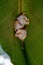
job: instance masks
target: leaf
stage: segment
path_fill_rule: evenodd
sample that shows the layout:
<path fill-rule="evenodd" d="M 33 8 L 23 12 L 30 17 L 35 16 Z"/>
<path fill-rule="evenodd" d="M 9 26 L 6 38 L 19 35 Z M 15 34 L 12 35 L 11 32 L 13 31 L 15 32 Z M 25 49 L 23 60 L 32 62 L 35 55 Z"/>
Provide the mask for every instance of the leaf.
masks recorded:
<path fill-rule="evenodd" d="M 28 60 L 29 58 L 28 63 L 30 60 L 31 65 L 43 65 L 43 1 L 41 0 L 24 0 L 24 9 L 26 12 L 26 13 L 30 20 L 30 25 L 28 27 L 27 33 L 28 31 L 27 39 L 25 40 L 25 44 Z"/>
<path fill-rule="evenodd" d="M 13 23 L 18 13 L 18 1 L 16 0 L 0 0 L 0 43 L 5 51 L 9 54 L 11 58 L 13 63 L 15 64 L 13 65 L 25 65 L 25 63 L 26 65 L 25 60 L 23 56 L 23 53 L 21 47 L 20 41 L 16 38 L 15 39 L 13 28 Z"/>

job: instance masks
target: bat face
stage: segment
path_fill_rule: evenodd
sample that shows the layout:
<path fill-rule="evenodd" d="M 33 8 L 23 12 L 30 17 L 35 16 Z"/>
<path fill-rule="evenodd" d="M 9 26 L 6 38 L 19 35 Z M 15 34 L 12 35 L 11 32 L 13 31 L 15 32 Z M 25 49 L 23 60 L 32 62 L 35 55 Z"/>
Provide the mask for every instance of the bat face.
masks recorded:
<path fill-rule="evenodd" d="M 21 40 L 24 40 L 26 38 L 27 34 L 26 35 L 26 30 L 18 30 L 15 35 L 17 37 Z"/>
<path fill-rule="evenodd" d="M 17 17 L 18 22 L 22 25 L 29 25 L 29 19 L 24 15 L 19 15 L 21 16 Z"/>
<path fill-rule="evenodd" d="M 16 21 L 15 26 L 14 24 L 15 31 L 24 27 L 25 26 L 20 25 L 18 21 Z"/>

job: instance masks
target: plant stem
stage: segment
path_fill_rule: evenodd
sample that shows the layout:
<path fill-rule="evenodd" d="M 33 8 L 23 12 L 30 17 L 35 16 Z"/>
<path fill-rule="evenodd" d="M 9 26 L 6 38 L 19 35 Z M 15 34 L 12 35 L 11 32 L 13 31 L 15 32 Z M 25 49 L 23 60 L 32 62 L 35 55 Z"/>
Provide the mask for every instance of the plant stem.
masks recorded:
<path fill-rule="evenodd" d="M 22 12 L 23 12 L 23 0 L 18 0 L 18 14 Z"/>

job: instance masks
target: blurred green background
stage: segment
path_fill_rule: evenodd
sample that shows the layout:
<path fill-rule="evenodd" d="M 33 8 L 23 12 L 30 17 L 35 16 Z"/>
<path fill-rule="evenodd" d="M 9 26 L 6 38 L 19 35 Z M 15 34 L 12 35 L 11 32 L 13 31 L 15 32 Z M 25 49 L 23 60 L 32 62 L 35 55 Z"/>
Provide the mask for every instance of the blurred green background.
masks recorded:
<path fill-rule="evenodd" d="M 13 28 L 13 23 L 18 13 L 18 0 L 0 0 L 0 44 L 2 44 L 3 49 L 11 56 L 12 62 L 15 64 L 13 65 L 43 65 L 43 0 L 23 0 L 23 9 L 26 13 L 28 17 L 30 20 L 30 24 L 27 28 L 29 29 L 27 30 L 28 34 L 27 32 L 28 35 L 25 41 L 24 40 L 25 44 L 25 50 L 26 54 L 24 55 L 28 58 L 25 59 L 21 46 L 21 42 L 16 38 L 15 39 Z M 27 61 L 27 64 L 26 63 Z"/>
<path fill-rule="evenodd" d="M 30 20 L 30 25 L 28 27 L 28 35 L 26 40 L 25 41 L 25 45 L 28 58 L 30 60 L 31 64 L 32 65 L 43 65 L 43 0 L 24 0 L 25 5 L 24 3 L 24 9 L 26 12 L 26 13 L 28 16 Z"/>

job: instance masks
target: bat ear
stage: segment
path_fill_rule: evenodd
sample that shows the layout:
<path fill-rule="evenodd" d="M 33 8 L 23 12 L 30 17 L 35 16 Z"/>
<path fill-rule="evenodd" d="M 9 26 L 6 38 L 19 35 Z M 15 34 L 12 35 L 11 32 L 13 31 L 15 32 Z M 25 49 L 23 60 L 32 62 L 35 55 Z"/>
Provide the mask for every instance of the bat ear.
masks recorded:
<path fill-rule="evenodd" d="M 27 19 L 28 21 L 30 20 L 28 19 Z"/>
<path fill-rule="evenodd" d="M 28 24 L 29 26 L 29 21 Z"/>
<path fill-rule="evenodd" d="M 23 12 L 23 15 L 25 15 L 25 12 Z"/>

